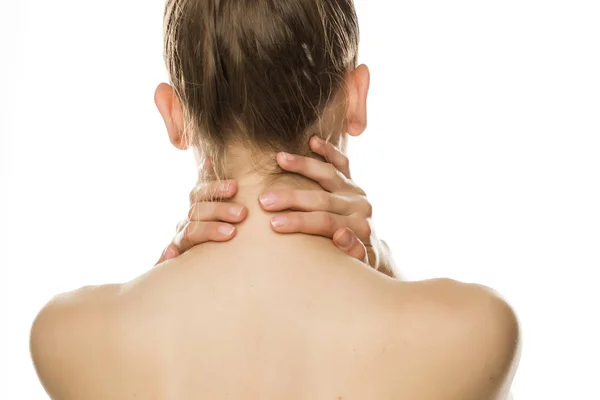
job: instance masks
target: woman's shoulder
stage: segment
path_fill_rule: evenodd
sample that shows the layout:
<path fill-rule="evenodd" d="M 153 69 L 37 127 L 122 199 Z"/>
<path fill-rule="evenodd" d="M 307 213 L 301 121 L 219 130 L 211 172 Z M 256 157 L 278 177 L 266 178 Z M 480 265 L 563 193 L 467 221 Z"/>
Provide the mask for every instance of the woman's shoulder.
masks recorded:
<path fill-rule="evenodd" d="M 435 279 L 415 282 L 397 282 L 390 297 L 391 313 L 387 313 L 390 319 L 389 324 L 397 336 L 399 355 L 414 361 L 410 364 L 426 366 L 426 370 L 420 372 L 425 373 L 431 381 L 440 382 L 440 387 L 460 389 L 455 385 L 461 383 L 465 391 L 462 398 L 504 398 L 508 378 L 518 362 L 520 347 L 520 333 L 518 319 L 512 307 L 495 291 L 485 286 L 446 279 Z M 417 367 L 413 372 L 419 374 Z"/>
<path fill-rule="evenodd" d="M 477 344 L 486 345 L 501 345 L 510 347 L 519 340 L 519 325 L 516 313 L 507 301 L 496 291 L 483 285 L 462 282 L 450 279 L 434 279 L 429 280 L 410 282 L 398 282 L 394 285 L 393 306 L 399 314 L 413 320 L 411 326 L 423 326 L 429 328 L 424 338 L 438 339 L 438 336 L 443 336 L 444 342 L 449 343 L 454 339 L 456 344 L 463 343 L 473 349 Z"/>
<path fill-rule="evenodd" d="M 36 316 L 30 332 L 30 348 L 33 361 L 41 381 L 52 398 L 81 398 L 86 391 L 86 386 L 90 385 L 94 374 L 104 371 L 116 370 L 121 361 L 122 337 L 126 330 L 125 321 L 120 299 L 121 285 L 103 285 L 99 286 L 88 286 L 53 297 Z"/>

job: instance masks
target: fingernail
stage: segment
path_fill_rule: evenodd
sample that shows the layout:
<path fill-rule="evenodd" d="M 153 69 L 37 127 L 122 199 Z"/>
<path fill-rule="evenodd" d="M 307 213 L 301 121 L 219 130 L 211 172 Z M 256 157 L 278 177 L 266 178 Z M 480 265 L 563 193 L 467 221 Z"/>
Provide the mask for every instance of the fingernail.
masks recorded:
<path fill-rule="evenodd" d="M 282 154 L 285 160 L 288 161 L 292 161 L 296 158 L 294 156 L 288 153 L 284 152 Z"/>
<path fill-rule="evenodd" d="M 239 217 L 242 213 L 244 209 L 242 206 L 233 206 L 229 208 L 229 212 L 232 216 Z"/>
<path fill-rule="evenodd" d="M 219 232 L 225 236 L 227 236 L 227 237 L 232 235 L 235 229 L 235 227 L 231 225 L 221 225 L 218 229 Z"/>
<path fill-rule="evenodd" d="M 338 240 L 340 244 L 343 248 L 347 249 L 351 246 L 352 242 L 352 238 L 350 234 L 347 230 L 345 230 L 338 239 Z"/>
<path fill-rule="evenodd" d="M 223 192 L 227 192 L 230 191 L 233 185 L 231 183 L 227 182 L 221 184 L 221 189 Z"/>
<path fill-rule="evenodd" d="M 268 193 L 261 195 L 259 198 L 260 201 L 263 206 L 268 206 L 272 205 L 276 202 L 277 198 L 276 194 L 274 193 Z"/>
<path fill-rule="evenodd" d="M 286 216 L 281 215 L 273 218 L 271 221 L 272 226 L 276 228 L 279 227 L 280 227 L 287 223 L 288 219 Z"/>

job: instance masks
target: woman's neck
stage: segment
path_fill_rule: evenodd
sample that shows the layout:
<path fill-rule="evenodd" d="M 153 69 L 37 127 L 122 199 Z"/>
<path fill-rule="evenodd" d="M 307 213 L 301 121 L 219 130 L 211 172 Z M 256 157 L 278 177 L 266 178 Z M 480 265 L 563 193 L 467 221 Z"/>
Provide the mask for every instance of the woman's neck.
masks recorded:
<path fill-rule="evenodd" d="M 330 238 L 300 233 L 286 234 L 275 232 L 271 225 L 272 218 L 279 214 L 294 213 L 294 209 L 275 213 L 267 212 L 262 208 L 259 202 L 260 196 L 266 193 L 273 192 L 301 190 L 324 190 L 319 184 L 306 178 L 293 174 L 279 176 L 274 182 L 263 175 L 256 173 L 243 175 L 237 178 L 238 191 L 235 197 L 228 201 L 248 207 L 248 216 L 244 221 L 236 225 L 236 233 L 234 238 L 224 243 L 206 243 L 196 247 L 192 253 L 201 259 L 216 257 L 221 261 L 225 258 L 231 258 L 231 262 L 249 260 L 272 264 L 279 262 L 303 262 L 307 263 L 337 260 L 345 256 L 337 249 Z"/>
<path fill-rule="evenodd" d="M 291 194 L 295 191 L 300 190 L 307 190 L 322 191 L 324 190 L 320 185 L 313 181 L 295 174 L 288 174 L 279 176 L 275 179 L 271 179 L 255 174 L 249 174 L 237 179 L 238 188 L 237 195 L 230 201 L 243 205 L 248 208 L 248 215 L 245 221 L 238 225 L 238 236 L 243 237 L 247 234 L 254 237 L 265 235 L 265 239 L 269 238 L 273 239 L 274 232 L 271 226 L 271 222 L 274 217 L 281 214 L 286 214 L 298 212 L 298 210 L 289 209 L 277 212 L 268 212 L 264 210 L 260 203 L 260 197 L 268 193 L 273 193 L 279 195 L 287 193 Z M 277 233 L 276 236 L 283 236 Z"/>

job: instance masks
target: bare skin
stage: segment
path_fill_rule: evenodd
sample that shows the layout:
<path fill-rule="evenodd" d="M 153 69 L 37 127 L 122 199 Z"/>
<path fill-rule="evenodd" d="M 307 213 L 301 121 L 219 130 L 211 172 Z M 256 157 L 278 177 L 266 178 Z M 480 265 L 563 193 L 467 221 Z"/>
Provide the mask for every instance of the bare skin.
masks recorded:
<path fill-rule="evenodd" d="M 255 207 L 253 215 L 239 229 L 237 241 L 197 246 L 177 259 L 166 262 L 135 281 L 122 285 L 91 287 L 55 299 L 38 315 L 32 331 L 32 351 L 39 375 L 52 399 L 193 399 L 281 399 L 502 399 L 517 350 L 518 330 L 513 312 L 503 301 L 485 288 L 445 280 L 411 283 L 395 281 L 338 252 L 326 238 L 275 235 L 268 227 L 268 218 Z M 268 243 L 272 251 L 264 252 L 263 243 Z"/>
<path fill-rule="evenodd" d="M 377 270 L 391 277 L 399 278 L 399 273 L 396 269 L 387 244 L 376 236 L 371 227 L 372 207 L 363 190 L 352 182 L 348 157 L 332 144 L 313 136 L 309 143 L 312 151 L 325 159 L 326 162 L 295 155 L 293 160 L 287 160 L 284 156 L 276 157 L 279 166 L 284 170 L 296 173 L 314 181 L 326 190 L 317 192 L 297 189 L 263 193 L 259 198 L 259 203 L 266 212 L 290 211 L 284 216 L 289 217 L 284 225 L 270 224 L 274 231 L 285 234 L 302 233 L 325 236 L 332 239 L 334 244 L 343 252 L 370 265 Z M 233 239 L 236 233 L 236 226 L 247 217 L 248 211 L 243 205 L 226 201 L 236 196 L 238 187 L 236 181 L 212 182 L 201 181 L 190 194 L 190 210 L 187 219 L 180 222 L 177 227 L 177 234 L 170 245 L 165 249 L 157 264 L 176 257 L 195 246 L 209 241 L 224 242 Z M 210 162 L 205 162 L 203 169 L 210 170 Z"/>
<path fill-rule="evenodd" d="M 32 354 L 42 382 L 53 399 L 195 399 L 281 399 L 505 399 L 518 356 L 518 324 L 510 307 L 487 288 L 445 280 L 408 283 L 393 280 L 338 250 L 328 238 L 296 234 L 282 235 L 272 230 L 272 217 L 256 200 L 263 191 L 251 177 L 239 181 L 235 203 L 245 205 L 248 216 L 237 227 L 236 239 L 223 243 L 206 243 L 160 265 L 134 281 L 125 284 L 89 287 L 56 298 L 38 315 L 32 331 Z M 290 190 L 284 182 L 269 189 Z"/>
<path fill-rule="evenodd" d="M 368 246 L 371 233 L 366 212 L 359 216 L 332 209 L 290 214 L 289 207 L 267 210 L 258 200 L 266 193 L 293 193 L 301 189 L 317 193 L 345 193 L 346 199 L 351 197 L 340 182 L 351 183 L 341 175 L 311 175 L 308 165 L 296 165 L 279 153 L 278 162 L 311 178 L 290 175 L 265 188 L 256 174 L 246 172 L 236 177 L 236 191 L 231 202 L 244 207 L 243 218 L 232 222 L 236 230 L 222 240 L 215 237 L 215 214 L 201 215 L 203 208 L 193 208 L 188 220 L 170 247 L 183 254 L 163 262 L 131 282 L 85 288 L 53 298 L 36 317 L 31 331 L 31 352 L 39 377 L 52 400 L 91 399 L 350 399 L 497 400 L 506 398 L 519 360 L 519 326 L 512 308 L 494 292 L 486 287 L 447 280 L 404 282 L 392 278 L 341 250 L 333 237 L 352 218 L 355 245 Z M 352 100 L 348 109 L 351 134 L 364 130 L 364 101 L 366 94 L 362 69 L 348 88 Z M 173 143 L 182 147 L 180 110 L 166 90 L 159 106 Z M 244 158 L 244 149 L 237 149 L 241 166 L 252 164 Z M 287 215 L 287 224 L 274 226 L 274 218 Z M 320 221 L 309 217 L 325 213 L 332 214 Z M 310 235 L 302 232 L 308 227 L 319 230 Z"/>

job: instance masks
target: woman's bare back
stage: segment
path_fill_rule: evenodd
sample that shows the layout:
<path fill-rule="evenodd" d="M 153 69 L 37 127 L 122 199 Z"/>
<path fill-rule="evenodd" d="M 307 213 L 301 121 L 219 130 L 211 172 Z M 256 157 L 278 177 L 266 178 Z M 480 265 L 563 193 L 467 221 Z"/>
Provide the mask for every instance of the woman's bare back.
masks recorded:
<path fill-rule="evenodd" d="M 406 283 L 393 280 L 340 253 L 327 239 L 303 235 L 281 236 L 247 227 L 231 243 L 202 245 L 126 284 L 91 288 L 53 300 L 37 318 L 32 335 L 32 350 L 38 371 L 48 391 L 60 399 L 302 399 L 494 399 L 501 395 L 514 363 L 518 340 L 517 324 L 509 306 L 485 288 L 446 280 Z M 270 243 L 268 253 L 262 243 Z"/>

